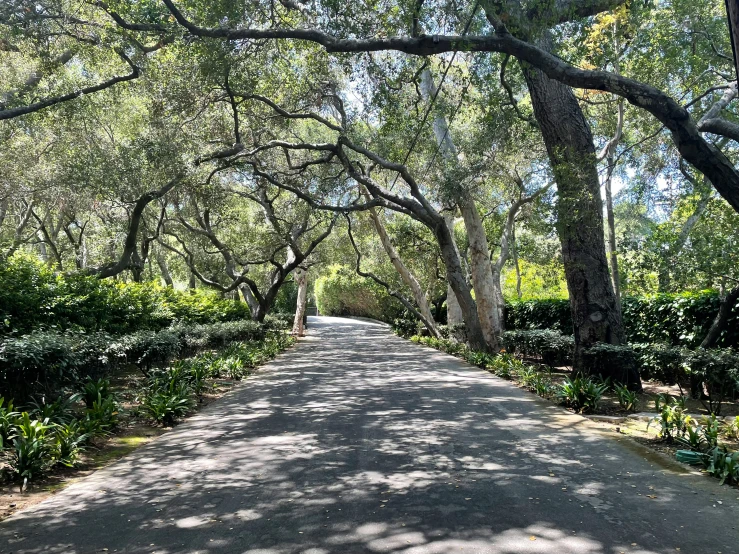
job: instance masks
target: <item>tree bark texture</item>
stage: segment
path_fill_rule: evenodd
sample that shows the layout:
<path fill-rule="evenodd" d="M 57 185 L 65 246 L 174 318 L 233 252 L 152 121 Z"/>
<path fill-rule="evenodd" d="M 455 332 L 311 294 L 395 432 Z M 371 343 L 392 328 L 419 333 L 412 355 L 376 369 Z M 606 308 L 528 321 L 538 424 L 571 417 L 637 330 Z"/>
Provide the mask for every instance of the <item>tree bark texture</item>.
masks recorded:
<path fill-rule="evenodd" d="M 414 300 L 420 312 L 424 317 L 427 326 L 430 333 L 435 337 L 440 337 L 439 331 L 434 321 L 429 304 L 420 284 L 416 278 L 403 262 L 393 244 L 375 208 L 369 209 L 369 214 L 382 245 L 393 265 L 403 281 L 410 289 Z"/>
<path fill-rule="evenodd" d="M 495 293 L 495 286 L 491 270 L 490 253 L 484 227 L 473 198 L 464 186 L 458 184 L 455 188 L 455 199 L 462 215 L 469 240 L 470 266 L 479 322 L 487 345 L 493 352 L 498 349 L 498 335 L 501 331 L 501 327 Z M 455 167 L 457 163 L 457 150 L 444 115 L 437 113 L 432 120 L 433 131 L 440 152 L 446 163 Z M 421 77 L 421 90 L 427 102 L 434 98 L 437 92 L 430 70 L 425 68 Z"/>
<path fill-rule="evenodd" d="M 298 290 L 296 310 L 292 334 L 301 338 L 305 334 L 304 325 L 304 319 L 307 302 L 308 276 L 308 270 L 301 268 L 296 268 L 294 276 L 295 280 L 298 286 Z"/>
<path fill-rule="evenodd" d="M 557 205 L 558 226 L 574 325 L 575 347 L 574 366 L 577 372 L 582 366 L 582 351 L 598 342 L 620 345 L 624 343 L 624 334 L 621 317 L 613 289 L 606 258 L 600 185 L 596 164 L 596 157 L 591 131 L 575 96 L 569 87 L 548 77 L 541 71 L 524 64 L 523 69 L 531 97 L 535 115 L 543 136 L 557 185 L 559 197 Z M 638 372 L 634 368 L 622 376 L 608 375 L 608 370 L 603 368 L 602 375 L 613 377 L 637 390 L 641 386 Z"/>
<path fill-rule="evenodd" d="M 447 295 L 446 299 L 447 307 L 447 325 L 450 327 L 463 324 L 464 320 L 460 304 L 448 278 L 447 280 Z M 454 226 L 455 212 L 450 209 L 444 212 L 444 220 L 447 227 L 452 238 L 452 244 L 455 251 L 456 259 L 460 258 L 457 246 L 454 240 Z"/>

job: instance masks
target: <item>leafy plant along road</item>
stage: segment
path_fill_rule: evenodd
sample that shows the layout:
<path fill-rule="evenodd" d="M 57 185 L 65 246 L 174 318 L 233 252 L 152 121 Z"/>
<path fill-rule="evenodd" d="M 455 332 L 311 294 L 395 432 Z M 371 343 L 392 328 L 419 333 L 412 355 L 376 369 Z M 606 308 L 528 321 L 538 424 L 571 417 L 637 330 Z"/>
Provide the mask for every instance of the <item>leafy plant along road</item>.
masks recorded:
<path fill-rule="evenodd" d="M 0 552 L 55 552 L 270 553 L 296 552 L 511 553 L 600 553 L 735 552 L 739 539 L 739 492 L 653 455 L 627 439 L 604 434 L 583 419 L 451 357 L 394 337 L 382 325 L 336 318 L 312 318 L 311 336 L 218 402 L 184 424 L 122 460 L 0 525 Z"/>

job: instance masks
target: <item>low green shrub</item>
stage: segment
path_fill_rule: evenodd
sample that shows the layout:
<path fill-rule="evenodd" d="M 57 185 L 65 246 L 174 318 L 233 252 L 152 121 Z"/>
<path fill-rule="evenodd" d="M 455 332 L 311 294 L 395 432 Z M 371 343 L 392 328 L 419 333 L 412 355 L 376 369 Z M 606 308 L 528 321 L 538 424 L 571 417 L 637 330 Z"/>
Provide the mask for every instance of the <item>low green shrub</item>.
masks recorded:
<path fill-rule="evenodd" d="M 540 357 L 543 363 L 552 366 L 571 365 L 574 351 L 574 337 L 551 330 L 526 330 L 522 331 L 508 331 L 503 334 L 503 342 L 507 351 L 518 354 L 524 357 Z"/>
<path fill-rule="evenodd" d="M 63 425 L 59 425 L 54 428 L 54 436 L 52 446 L 52 456 L 56 463 L 68 467 L 73 467 L 78 463 L 80 455 L 85 450 L 85 445 L 92 436 L 86 431 L 84 425 L 78 421 L 72 421 Z"/>
<path fill-rule="evenodd" d="M 83 383 L 81 395 L 87 409 L 91 409 L 96 401 L 112 397 L 112 393 L 110 389 L 110 380 L 102 378 L 95 380 L 90 378 Z"/>
<path fill-rule="evenodd" d="M 581 355 L 582 364 L 581 369 L 582 373 L 593 376 L 598 375 L 610 379 L 611 382 L 626 385 L 631 391 L 640 386 L 637 369 L 636 356 L 629 345 L 614 345 L 603 343 L 597 343 L 589 348 L 582 350 Z"/>
<path fill-rule="evenodd" d="M 510 354 L 506 353 L 502 353 L 494 358 L 488 365 L 488 369 L 498 376 L 505 379 L 511 379 L 516 375 L 520 374 L 525 364 L 521 360 Z"/>
<path fill-rule="evenodd" d="M 669 398 L 662 402 L 658 400 L 656 404 L 659 414 L 649 422 L 647 428 L 654 422 L 659 423 L 660 427 L 659 435 L 663 439 L 669 442 L 679 439 L 683 439 L 691 428 L 693 421 L 692 417 L 687 414 L 685 408 L 685 399 L 679 399 Z"/>
<path fill-rule="evenodd" d="M 735 399 L 739 391 L 739 352 L 731 348 L 719 349 L 700 349 L 687 353 L 685 364 L 692 380 L 701 383 L 703 390 L 699 397 L 710 413 L 720 415 L 722 403 L 725 399 Z"/>
<path fill-rule="evenodd" d="M 392 330 L 398 335 L 404 338 L 408 338 L 419 333 L 419 326 L 417 320 L 412 320 L 399 318 L 395 318 L 391 325 Z"/>
<path fill-rule="evenodd" d="M 204 289 L 181 291 L 151 283 L 121 283 L 82 274 L 66 274 L 55 272 L 35 256 L 17 252 L 11 257 L 0 257 L 0 334 L 22 334 L 44 329 L 101 331 L 113 334 L 125 334 L 144 329 L 159 330 L 179 321 L 193 324 L 250 319 L 250 310 L 244 302 L 222 298 L 217 292 Z"/>
<path fill-rule="evenodd" d="M 15 427 L 20 416 L 20 413 L 14 410 L 14 405 L 12 400 L 6 401 L 5 397 L 0 397 L 0 451 L 9 445 L 15 431 Z"/>
<path fill-rule="evenodd" d="M 696 348 L 707 333 L 718 311 L 720 300 L 717 291 L 702 291 L 673 294 L 660 294 L 635 297 L 623 297 L 622 302 L 623 321 L 627 340 L 632 343 L 659 343 Z M 549 329 L 568 334 L 572 332 L 573 326 L 569 301 L 565 299 L 544 299 L 519 302 L 508 302 L 505 308 L 505 327 L 510 330 Z M 726 326 L 717 344 L 723 347 L 739 347 L 739 309 L 735 307 Z"/>
<path fill-rule="evenodd" d="M 173 426 L 179 418 L 183 417 L 193 408 L 194 404 L 192 397 L 192 389 L 184 382 L 172 380 L 166 386 L 150 390 L 142 399 L 140 408 L 143 413 L 155 422 L 167 426 Z"/>
<path fill-rule="evenodd" d="M 29 413 L 34 419 L 48 421 L 52 424 L 57 425 L 65 425 L 74 419 L 73 404 L 76 398 L 68 398 L 64 396 L 60 396 L 52 402 L 46 402 L 46 398 L 42 397 L 37 400 L 32 400 L 29 404 Z"/>
<path fill-rule="evenodd" d="M 661 343 L 636 343 L 630 345 L 634 353 L 635 359 L 642 379 L 646 380 L 655 379 L 669 385 L 685 382 L 687 375 L 684 366 L 684 349 Z"/>
<path fill-rule="evenodd" d="M 8 464 L 12 474 L 23 479 L 25 483 L 47 471 L 55 463 L 53 445 L 50 431 L 52 427 L 47 420 L 32 420 L 27 412 L 23 412 L 20 416 L 12 443 Z"/>
<path fill-rule="evenodd" d="M 725 483 L 739 485 L 739 451 L 730 452 L 725 446 L 717 446 L 711 451 L 707 457 L 707 472 L 711 475 L 720 479 L 720 485 Z"/>
<path fill-rule="evenodd" d="M 603 396 L 608 389 L 607 385 L 603 383 L 599 383 L 588 377 L 583 376 L 571 378 L 569 376 L 559 387 L 557 391 L 557 395 L 561 402 L 575 411 L 581 413 L 590 413 L 596 410 Z"/>

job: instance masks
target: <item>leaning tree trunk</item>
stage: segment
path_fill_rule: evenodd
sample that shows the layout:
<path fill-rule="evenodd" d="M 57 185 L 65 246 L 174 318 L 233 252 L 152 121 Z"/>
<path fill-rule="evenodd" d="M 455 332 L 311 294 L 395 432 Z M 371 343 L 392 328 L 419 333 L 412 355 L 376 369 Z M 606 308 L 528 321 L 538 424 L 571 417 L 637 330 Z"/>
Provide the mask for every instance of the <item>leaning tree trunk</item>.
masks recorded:
<path fill-rule="evenodd" d="M 424 319 L 430 333 L 435 337 L 440 337 L 438 328 L 435 324 L 426 296 L 421 288 L 420 284 L 416 278 L 405 265 L 401 259 L 390 238 L 375 208 L 369 210 L 369 214 L 381 243 L 391 262 L 403 281 L 410 288 L 415 303 Z"/>
<path fill-rule="evenodd" d="M 502 330 L 499 315 L 495 284 L 490 261 L 490 253 L 482 222 L 474 202 L 465 194 L 460 198 L 459 207 L 463 217 L 467 231 L 469 244 L 469 260 L 475 297 L 477 303 L 478 315 L 483 333 L 488 344 L 494 351 L 498 349 L 498 341 L 497 336 Z"/>
<path fill-rule="evenodd" d="M 294 275 L 295 280 L 298 286 L 298 290 L 296 310 L 292 334 L 299 337 L 304 336 L 304 320 L 307 302 L 308 276 L 307 270 L 301 268 L 297 268 Z"/>
<path fill-rule="evenodd" d="M 610 262 L 610 267 L 612 283 L 617 306 L 620 312 L 620 275 L 618 263 L 618 258 L 615 233 L 615 219 L 613 207 L 612 190 L 612 178 L 615 160 L 614 155 L 609 153 L 607 160 L 608 167 L 605 183 L 606 207 L 608 230 L 607 252 Z"/>
<path fill-rule="evenodd" d="M 450 296 L 456 298 L 465 326 L 466 337 L 467 341 L 473 349 L 483 351 L 491 351 L 482 332 L 476 304 L 473 298 L 463 271 L 459 254 L 455 244 L 453 234 L 442 217 L 434 226 L 433 231 L 441 252 L 442 260 L 446 268 L 446 276 L 452 292 Z"/>
<path fill-rule="evenodd" d="M 161 249 L 157 248 L 155 252 L 155 256 L 162 278 L 165 282 L 166 286 L 172 288 L 174 284 L 165 256 Z"/>
<path fill-rule="evenodd" d="M 522 63 L 523 70 L 531 97 L 535 115 L 545 142 L 558 189 L 559 199 L 557 206 L 558 226 L 574 325 L 575 348 L 574 369 L 583 372 L 582 351 L 598 342 L 618 345 L 625 341 L 621 317 L 613 290 L 606 257 L 601 195 L 595 153 L 591 131 L 577 100 L 570 88 L 549 78 L 542 72 Z M 635 389 L 642 388 L 637 368 L 626 368 L 623 372 L 601 368 L 593 369 L 602 375 L 624 383 Z"/>
<path fill-rule="evenodd" d="M 447 279 L 447 293 L 446 297 L 447 311 L 447 325 L 450 330 L 456 326 L 462 325 L 464 321 L 461 307 L 452 287 L 451 283 Z M 454 223 L 455 215 L 451 207 L 444 214 L 445 224 L 449 230 L 452 238 L 452 242 L 456 257 L 459 261 L 460 257 L 456 242 L 454 240 Z M 452 337 L 459 339 L 463 337 Z"/>
<path fill-rule="evenodd" d="M 498 350 L 498 335 L 501 331 L 491 271 L 490 253 L 484 227 L 473 198 L 467 189 L 460 184 L 455 191 L 457 203 L 463 218 L 468 237 L 470 256 L 469 260 L 480 326 L 486 342 L 490 350 L 494 351 Z M 439 150 L 446 164 L 453 167 L 458 163 L 457 150 L 452 138 L 446 117 L 439 112 L 433 118 L 432 127 Z M 433 77 L 429 69 L 425 69 L 421 76 L 421 91 L 427 102 L 437 95 L 437 90 L 433 81 Z"/>

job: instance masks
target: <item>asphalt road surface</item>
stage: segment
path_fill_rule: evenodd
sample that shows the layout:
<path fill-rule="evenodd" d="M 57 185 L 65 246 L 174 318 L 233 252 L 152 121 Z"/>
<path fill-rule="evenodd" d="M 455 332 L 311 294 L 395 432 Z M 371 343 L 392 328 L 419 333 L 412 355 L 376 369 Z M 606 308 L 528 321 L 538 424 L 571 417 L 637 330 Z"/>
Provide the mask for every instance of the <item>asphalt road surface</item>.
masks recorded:
<path fill-rule="evenodd" d="M 310 336 L 269 364 L 230 393 L 178 427 L 126 457 L 0 524 L 0 552 L 25 553 L 263 553 L 512 553 L 739 554 L 739 491 L 685 469 L 618 435 L 603 432 L 587 421 L 449 356 L 396 338 L 383 326 L 364 321 L 310 317 Z"/>

